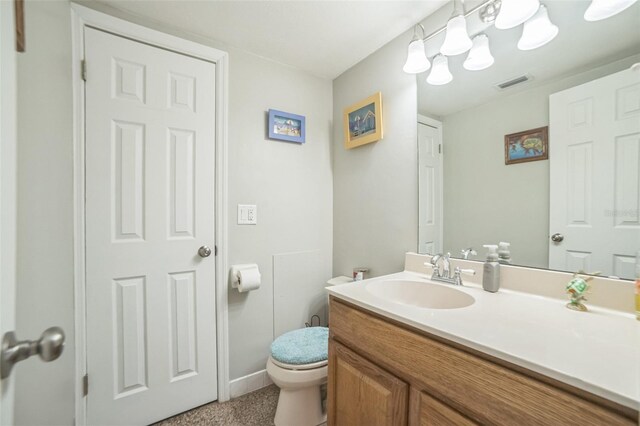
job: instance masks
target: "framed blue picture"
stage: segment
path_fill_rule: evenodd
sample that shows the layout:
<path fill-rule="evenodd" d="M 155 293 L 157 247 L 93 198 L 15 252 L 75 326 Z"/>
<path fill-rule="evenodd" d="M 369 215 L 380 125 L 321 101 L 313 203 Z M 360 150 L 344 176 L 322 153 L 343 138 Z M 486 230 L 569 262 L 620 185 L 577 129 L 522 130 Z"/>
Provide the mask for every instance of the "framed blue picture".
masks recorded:
<path fill-rule="evenodd" d="M 300 143 L 300 144 L 305 143 L 305 117 L 303 116 L 276 110 L 270 109 L 268 112 L 268 135 L 270 139 L 280 140 L 284 141 Z"/>

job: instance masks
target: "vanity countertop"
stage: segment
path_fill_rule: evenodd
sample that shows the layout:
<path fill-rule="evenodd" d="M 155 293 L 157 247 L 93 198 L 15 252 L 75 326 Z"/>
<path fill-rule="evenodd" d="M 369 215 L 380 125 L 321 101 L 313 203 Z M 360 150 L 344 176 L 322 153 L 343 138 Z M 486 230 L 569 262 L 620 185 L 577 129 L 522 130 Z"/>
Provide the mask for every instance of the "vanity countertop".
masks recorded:
<path fill-rule="evenodd" d="M 563 382 L 633 409 L 638 409 L 640 404 L 640 323 L 632 315 L 602 308 L 589 306 L 589 312 L 572 311 L 565 307 L 566 301 L 503 289 L 496 293 L 484 292 L 482 287 L 471 283 L 453 287 L 475 297 L 475 303 L 467 307 L 455 309 L 428 309 L 392 302 L 375 296 L 366 289 L 368 284 L 383 280 L 406 280 L 431 282 L 428 275 L 405 271 L 399 273 L 327 288 L 330 295 L 415 328 L 457 343 Z M 445 286 L 452 285 L 436 283 Z"/>

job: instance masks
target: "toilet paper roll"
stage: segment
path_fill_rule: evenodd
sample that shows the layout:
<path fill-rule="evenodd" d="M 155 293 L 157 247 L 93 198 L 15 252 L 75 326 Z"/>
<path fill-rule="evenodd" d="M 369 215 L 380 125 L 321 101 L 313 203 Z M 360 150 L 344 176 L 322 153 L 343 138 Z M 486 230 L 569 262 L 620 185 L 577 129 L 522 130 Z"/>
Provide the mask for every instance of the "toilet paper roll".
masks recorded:
<path fill-rule="evenodd" d="M 239 279 L 238 288 L 239 292 L 245 292 L 257 289 L 260 287 L 261 281 L 261 276 L 259 271 L 257 265 L 253 268 L 241 269 L 238 274 L 239 274 Z"/>
<path fill-rule="evenodd" d="M 238 265 L 232 266 L 231 276 L 232 274 L 232 287 L 237 288 L 239 292 L 245 292 L 257 289 L 260 287 L 261 281 L 261 276 L 257 264 L 244 264 L 242 265 Z"/>

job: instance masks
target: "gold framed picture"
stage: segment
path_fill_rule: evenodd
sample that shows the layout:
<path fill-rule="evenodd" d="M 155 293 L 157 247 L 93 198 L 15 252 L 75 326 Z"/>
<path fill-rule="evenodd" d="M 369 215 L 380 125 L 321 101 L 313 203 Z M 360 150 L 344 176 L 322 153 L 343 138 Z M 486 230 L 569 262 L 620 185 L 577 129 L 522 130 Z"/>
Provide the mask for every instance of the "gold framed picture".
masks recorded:
<path fill-rule="evenodd" d="M 345 149 L 351 149 L 359 146 L 377 141 L 383 138 L 382 98 L 380 91 L 363 100 L 346 108 L 343 115 L 343 120 L 345 139 Z"/>

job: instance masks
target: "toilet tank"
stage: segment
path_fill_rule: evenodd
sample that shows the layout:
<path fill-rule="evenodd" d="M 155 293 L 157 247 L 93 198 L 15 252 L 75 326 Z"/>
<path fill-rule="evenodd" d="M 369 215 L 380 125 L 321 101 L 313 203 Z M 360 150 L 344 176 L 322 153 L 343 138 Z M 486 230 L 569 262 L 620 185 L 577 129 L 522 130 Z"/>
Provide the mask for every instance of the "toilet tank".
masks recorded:
<path fill-rule="evenodd" d="M 348 283 L 353 282 L 353 279 L 351 277 L 343 276 L 340 276 L 332 278 L 326 282 L 328 286 L 340 285 Z"/>
<path fill-rule="evenodd" d="M 330 279 L 326 282 L 327 286 L 332 286 L 341 285 L 353 282 L 353 280 L 351 277 L 343 276 L 337 276 L 339 277 L 334 277 Z M 328 303 L 329 297 L 327 293 L 327 302 L 325 306 L 325 314 L 324 316 L 326 319 L 327 324 L 323 324 L 323 325 L 328 326 Z"/>

